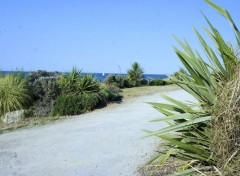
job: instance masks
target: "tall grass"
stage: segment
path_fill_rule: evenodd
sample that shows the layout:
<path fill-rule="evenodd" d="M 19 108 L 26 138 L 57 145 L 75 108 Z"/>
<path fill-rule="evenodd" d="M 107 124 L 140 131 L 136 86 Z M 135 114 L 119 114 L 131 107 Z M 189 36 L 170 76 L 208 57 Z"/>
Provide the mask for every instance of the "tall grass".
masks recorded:
<path fill-rule="evenodd" d="M 217 161 L 217 165 L 219 169 L 223 175 L 238 175 L 240 172 L 239 164 L 240 162 L 240 157 L 239 153 L 240 147 L 240 67 L 238 66 L 235 70 L 235 74 L 232 80 L 229 81 L 221 92 L 218 94 L 216 103 L 215 103 L 212 114 L 213 115 L 212 122 L 212 138 L 211 147 L 213 154 L 216 158 L 222 158 Z"/>
<path fill-rule="evenodd" d="M 203 48 L 209 61 L 208 64 L 203 58 L 198 51 L 195 52 L 187 41 L 183 42 L 177 38 L 176 39 L 182 49 L 174 48 L 177 55 L 183 64 L 187 72 L 179 72 L 178 77 L 171 77 L 171 82 L 176 84 L 193 96 L 198 100 L 198 104 L 187 104 L 176 100 L 166 96 L 162 96 L 171 103 L 167 104 L 159 103 L 149 103 L 162 113 L 166 115 L 167 117 L 154 120 L 154 122 L 167 121 L 171 126 L 155 131 L 147 131 L 150 136 L 155 136 L 168 142 L 165 145 L 166 150 L 160 152 L 158 156 L 149 163 L 161 166 L 171 157 L 182 160 L 182 166 L 177 169 L 180 172 L 172 175 L 204 175 L 208 174 L 217 175 L 225 173 L 223 163 L 227 165 L 232 156 L 236 158 L 236 153 L 240 149 L 236 144 L 234 150 L 230 148 L 226 149 L 229 153 L 228 157 L 223 158 L 222 152 L 214 152 L 219 149 L 211 146 L 222 146 L 221 143 L 225 143 L 233 137 L 236 139 L 238 132 L 226 125 L 225 116 L 222 112 L 222 107 L 216 105 L 221 99 L 221 92 L 225 92 L 225 88 L 234 77 L 234 73 L 239 62 L 239 58 L 232 48 L 232 44 L 227 43 L 218 31 L 207 18 L 204 16 L 211 30 L 205 29 L 211 40 L 215 43 L 217 52 L 211 47 L 196 29 L 194 29 L 195 33 Z M 236 26 L 229 13 L 224 9 L 211 2 L 210 0 L 205 1 L 228 20 L 232 26 L 237 40 L 238 48 L 240 48 L 240 34 Z M 218 135 L 213 135 L 216 128 L 223 129 L 228 128 L 227 132 L 235 133 L 232 136 L 226 135 L 227 138 L 215 140 Z M 215 119 L 214 114 L 217 110 L 223 116 L 221 121 L 214 121 L 216 125 L 212 125 L 212 120 Z M 228 170 L 227 175 L 234 175 L 237 169 Z M 225 103 L 229 104 L 229 99 L 225 98 Z M 239 97 L 231 93 L 232 97 Z M 233 121 L 239 126 L 238 121 Z M 230 110 L 234 115 L 236 112 Z M 225 146 L 229 146 L 227 143 Z"/>
<path fill-rule="evenodd" d="M 21 75 L 7 74 L 9 75 L 4 76 L 0 76 L 0 116 L 8 112 L 21 109 L 29 103 L 31 99 L 30 92 L 28 88 L 27 82 L 23 79 Z"/>

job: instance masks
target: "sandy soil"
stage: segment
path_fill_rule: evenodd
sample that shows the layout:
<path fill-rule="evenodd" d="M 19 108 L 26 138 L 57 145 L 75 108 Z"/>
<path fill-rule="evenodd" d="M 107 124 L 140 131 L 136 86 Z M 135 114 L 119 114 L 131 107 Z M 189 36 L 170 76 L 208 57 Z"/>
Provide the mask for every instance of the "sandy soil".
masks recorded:
<path fill-rule="evenodd" d="M 151 123 L 147 121 L 160 117 L 162 115 L 145 102 L 163 102 L 164 100 L 160 98 L 159 93 L 153 93 L 150 95 L 138 97 L 131 101 L 126 101 L 116 106 L 95 111 L 91 113 L 73 117 L 66 120 L 56 122 L 48 125 L 21 130 L 0 135 L 0 176 L 14 175 L 35 176 L 42 175 L 79 176 L 130 176 L 137 175 L 137 169 L 146 162 L 153 153 L 159 143 L 158 139 L 153 138 L 139 139 L 146 134 L 140 130 L 144 129 L 153 130 L 167 126 L 163 123 Z M 165 93 L 168 95 L 183 100 L 194 100 L 191 96 L 180 90 L 176 90 Z"/>

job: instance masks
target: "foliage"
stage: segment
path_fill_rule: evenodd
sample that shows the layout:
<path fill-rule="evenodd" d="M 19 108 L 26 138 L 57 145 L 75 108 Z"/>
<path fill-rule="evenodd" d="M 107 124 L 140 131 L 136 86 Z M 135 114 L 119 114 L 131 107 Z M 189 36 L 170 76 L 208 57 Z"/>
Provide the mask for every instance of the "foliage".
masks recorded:
<path fill-rule="evenodd" d="M 39 70 L 37 71 L 31 72 L 26 76 L 27 82 L 31 84 L 32 83 L 39 79 L 48 77 L 51 78 L 56 77 L 61 74 L 58 72 L 48 72 L 44 70 Z"/>
<path fill-rule="evenodd" d="M 34 81 L 31 86 L 32 91 L 34 96 L 34 100 L 33 105 L 29 110 L 29 112 L 28 114 L 35 117 L 45 117 L 49 116 L 54 103 L 56 98 L 60 93 L 59 88 L 56 83 L 56 78 L 42 77 L 41 78 Z"/>
<path fill-rule="evenodd" d="M 53 105 L 55 101 L 54 99 L 49 99 L 51 98 L 43 97 L 45 98 L 34 101 L 33 105 L 28 109 L 25 116 L 26 118 L 31 117 L 48 117 L 51 113 L 53 106 Z"/>
<path fill-rule="evenodd" d="M 225 85 L 223 90 L 220 91 L 217 97 L 217 100 L 213 108 L 213 114 L 212 112 L 213 117 L 212 122 L 212 139 L 211 148 L 213 153 L 216 158 L 222 158 L 219 160 L 217 160 L 217 165 L 219 169 L 223 175 L 238 175 L 240 172 L 239 166 L 240 158 L 239 150 L 240 142 L 240 110 L 240 86 L 239 88 L 240 80 L 240 67 L 238 66 L 234 73 L 236 73 L 232 80 L 231 80 Z"/>
<path fill-rule="evenodd" d="M 140 85 L 145 86 L 149 85 L 149 81 L 147 79 L 143 79 L 140 81 Z"/>
<path fill-rule="evenodd" d="M 119 88 L 126 88 L 130 87 L 130 84 L 128 78 L 126 76 L 122 76 L 118 75 L 117 77 L 116 75 L 117 85 Z"/>
<path fill-rule="evenodd" d="M 55 116 L 77 115 L 93 110 L 96 106 L 98 102 L 99 101 L 97 96 L 95 95 L 97 94 L 88 94 L 90 95 L 82 94 L 77 95 L 71 94 L 67 94 L 69 95 L 64 95 L 57 97 L 56 101 L 53 108 L 52 115 Z"/>
<path fill-rule="evenodd" d="M 101 87 L 99 82 L 97 81 L 93 75 L 87 74 L 82 74 L 81 71 L 76 68 L 73 68 L 71 72 L 68 74 L 59 76 L 57 80 L 57 84 L 60 88 L 61 96 L 57 98 L 56 102 L 54 105 L 53 111 L 53 115 L 74 115 L 84 113 L 88 111 L 90 111 L 98 105 L 102 104 L 106 104 L 107 100 L 107 93 L 103 91 L 102 87 Z M 69 106 L 72 105 L 72 107 Z M 63 107 L 66 106 L 65 108 Z"/>
<path fill-rule="evenodd" d="M 170 104 L 150 103 L 157 109 L 168 117 L 157 119 L 153 122 L 166 121 L 171 125 L 169 127 L 156 131 L 147 131 L 150 136 L 155 136 L 167 141 L 166 146 L 166 150 L 161 152 L 153 161 L 153 163 L 161 165 L 165 163 L 169 157 L 175 157 L 181 159 L 186 167 L 182 167 L 178 174 L 172 174 L 175 175 L 189 175 L 193 174 L 195 175 L 203 173 L 220 175 L 222 166 L 218 161 L 224 159 L 215 154 L 214 154 L 212 146 L 212 131 L 215 131 L 214 126 L 211 126 L 212 114 L 212 108 L 218 108 L 214 111 L 221 111 L 216 105 L 217 96 L 221 91 L 225 91 L 224 88 L 227 82 L 233 78 L 235 68 L 239 61 L 237 56 L 231 46 L 225 41 L 217 30 L 206 17 L 205 18 L 210 27 L 211 31 L 205 29 L 207 33 L 216 45 L 220 58 L 207 43 L 195 28 L 195 32 L 210 62 L 206 63 L 198 52 L 194 52 L 187 41 L 182 42 L 176 38 L 176 39 L 184 51 L 175 48 L 175 51 L 188 72 L 180 72 L 177 78 L 173 76 L 170 80 L 182 88 L 197 99 L 199 103 L 189 105 L 166 96 L 163 97 L 170 102 Z M 232 25 L 234 30 L 239 48 L 240 48 L 240 34 L 235 24 L 226 10 L 216 5 L 209 0 L 206 0 L 207 3 L 228 19 Z M 228 160 L 221 161 L 220 163 L 228 164 L 229 157 Z M 234 175 L 236 171 L 232 170 L 228 175 Z M 223 123 L 217 123 L 221 126 Z"/>
<path fill-rule="evenodd" d="M 105 99 L 105 98 L 101 93 L 100 95 L 101 86 L 100 88 L 100 83 L 96 80 L 94 76 L 89 74 L 82 74 L 81 71 L 76 68 L 73 68 L 69 75 L 63 75 L 58 77 L 57 83 L 61 91 L 61 95 L 76 94 L 74 95 L 86 94 L 84 95 L 95 94 L 98 98 L 99 100 L 104 101 Z"/>
<path fill-rule="evenodd" d="M 56 83 L 56 79 L 54 78 L 44 78 L 37 80 L 32 84 L 32 88 L 33 94 L 36 100 L 37 99 L 42 99 L 46 97 L 51 99 L 55 99 L 59 94 L 59 89 Z"/>
<path fill-rule="evenodd" d="M 122 92 L 120 88 L 114 84 L 110 84 L 105 86 L 104 87 L 101 91 L 102 94 L 104 94 L 108 102 L 119 101 L 123 98 L 122 97 L 120 94 Z M 104 104 L 104 102 L 101 103 Z M 106 101 L 105 103 L 107 103 Z"/>
<path fill-rule="evenodd" d="M 69 74 L 61 75 L 58 77 L 57 82 L 58 85 L 61 91 L 61 94 L 64 95 L 68 94 L 69 93 L 74 93 L 78 92 L 77 83 L 80 78 L 81 80 L 82 74 L 81 76 L 81 71 L 74 67 L 73 68 Z"/>
<path fill-rule="evenodd" d="M 129 80 L 126 76 L 116 75 L 110 74 L 106 79 L 104 82 L 106 85 L 110 85 L 112 84 L 118 87 L 119 88 L 124 88 L 133 87 L 131 86 L 130 85 Z"/>
<path fill-rule="evenodd" d="M 181 69 L 173 74 L 173 78 L 174 77 L 177 79 L 181 80 L 181 76 L 179 75 L 184 74 L 188 74 L 182 67 Z"/>
<path fill-rule="evenodd" d="M 115 75 L 112 74 L 108 75 L 108 76 L 104 81 L 104 83 L 108 85 L 117 83 L 117 80 Z"/>
<path fill-rule="evenodd" d="M 136 62 L 135 61 L 132 65 L 132 68 L 127 71 L 127 77 L 131 86 L 135 87 L 140 86 L 140 83 L 142 79 L 142 75 L 144 72 L 142 67 L 141 69 L 141 66 Z"/>
<path fill-rule="evenodd" d="M 149 85 L 152 86 L 159 86 L 166 85 L 166 82 L 162 79 L 154 79 L 150 81 Z"/>
<path fill-rule="evenodd" d="M 0 79 L 0 116 L 6 113 L 11 111 L 23 109 L 26 105 L 30 103 L 31 99 L 31 94 L 30 96 L 29 89 L 27 83 L 24 78 L 20 75 L 12 74 L 8 74 L 4 76 L 1 76 Z"/>
<path fill-rule="evenodd" d="M 77 92 L 75 93 L 80 94 L 78 93 L 83 94 L 97 93 L 99 92 L 101 88 L 100 87 L 100 83 L 96 80 L 94 76 L 89 74 L 85 74 L 87 75 L 82 76 L 80 80 L 79 78 L 78 81 L 76 83 Z"/>

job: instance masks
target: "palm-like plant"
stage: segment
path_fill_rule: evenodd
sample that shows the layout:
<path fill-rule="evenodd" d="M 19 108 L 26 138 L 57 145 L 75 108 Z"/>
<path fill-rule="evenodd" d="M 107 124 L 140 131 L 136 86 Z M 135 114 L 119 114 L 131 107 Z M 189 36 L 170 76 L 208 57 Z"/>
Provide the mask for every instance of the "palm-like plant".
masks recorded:
<path fill-rule="evenodd" d="M 69 75 L 63 75 L 59 77 L 57 82 L 62 92 L 62 95 L 73 94 L 77 95 L 84 94 L 86 95 L 93 94 L 98 97 L 99 100 L 102 101 L 107 101 L 104 99 L 106 99 L 104 95 L 102 94 L 100 90 L 101 90 L 100 84 L 93 75 L 87 74 L 82 74 L 81 71 L 74 67 L 70 73 Z"/>
<path fill-rule="evenodd" d="M 66 75 L 60 75 L 57 80 L 57 83 L 62 92 L 62 94 L 66 94 L 76 92 L 76 82 L 80 79 L 82 78 L 81 70 L 79 70 L 75 67 L 73 67 L 70 73 Z"/>
<path fill-rule="evenodd" d="M 187 41 L 182 42 L 176 38 L 178 42 L 183 49 L 183 52 L 177 48 L 174 49 L 176 53 L 188 72 L 180 72 L 177 78 L 171 76 L 171 81 L 195 97 L 199 103 L 193 105 L 198 107 L 197 110 L 192 106 L 165 96 L 162 96 L 172 104 L 151 103 L 156 109 L 167 116 L 166 118 L 157 119 L 153 122 L 164 121 L 169 121 L 170 126 L 157 131 L 147 131 L 149 135 L 158 137 L 168 142 L 166 145 L 166 150 L 161 152 L 153 161 L 153 162 L 162 164 L 171 156 L 181 159 L 187 167 L 180 173 L 175 175 L 189 175 L 194 173 L 195 175 L 203 172 L 214 171 L 219 174 L 220 172 L 218 162 L 221 158 L 215 156 L 211 149 L 212 131 L 213 130 L 210 122 L 212 119 L 212 114 L 211 110 L 217 99 L 218 92 L 220 92 L 228 81 L 233 77 L 235 69 L 239 62 L 239 60 L 236 54 L 230 45 L 225 41 L 217 30 L 205 16 L 205 18 L 210 27 L 211 31 L 205 29 L 207 33 L 214 42 L 219 53 L 220 57 L 214 51 L 207 43 L 195 28 L 195 32 L 209 60 L 209 63 L 205 62 L 199 52 L 194 52 Z M 240 49 L 240 33 L 228 12 L 224 9 L 211 2 L 210 0 L 205 0 L 207 3 L 228 19 L 232 26 L 236 36 L 238 47 Z"/>
<path fill-rule="evenodd" d="M 28 87 L 27 83 L 20 75 L 8 74 L 8 75 L 0 77 L 0 116 L 8 112 L 21 109 L 25 106 L 30 102 L 31 98 Z"/>
<path fill-rule="evenodd" d="M 132 68 L 127 71 L 127 76 L 130 82 L 134 87 L 139 86 L 142 78 L 142 74 L 144 73 L 143 68 L 141 68 L 141 66 L 136 62 L 135 61 L 132 65 Z"/>

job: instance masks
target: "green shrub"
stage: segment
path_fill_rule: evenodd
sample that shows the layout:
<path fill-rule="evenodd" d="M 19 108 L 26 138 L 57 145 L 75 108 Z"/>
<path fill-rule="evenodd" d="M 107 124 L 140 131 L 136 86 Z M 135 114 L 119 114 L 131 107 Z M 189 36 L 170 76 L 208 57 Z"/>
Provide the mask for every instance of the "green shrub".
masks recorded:
<path fill-rule="evenodd" d="M 140 83 L 142 86 L 147 86 L 149 83 L 149 81 L 145 79 L 142 79 Z"/>
<path fill-rule="evenodd" d="M 32 106 L 27 110 L 26 117 L 45 117 L 49 116 L 54 102 L 56 98 L 60 93 L 60 91 L 56 81 L 57 77 L 61 74 L 58 72 L 48 72 L 43 70 L 39 70 L 34 72 L 29 73 L 26 77 L 27 80 L 33 96 L 33 101 L 34 99 Z"/>
<path fill-rule="evenodd" d="M 104 81 L 105 84 L 110 85 L 108 84 L 113 84 L 118 83 L 118 82 L 115 75 L 112 74 L 108 75 L 108 76 Z"/>
<path fill-rule="evenodd" d="M 107 85 L 102 89 L 101 93 L 105 95 L 107 102 L 118 101 L 120 101 L 122 98 L 121 94 L 120 96 L 121 90 L 118 86 L 117 86 L 114 84 L 109 84 L 111 85 Z M 104 102 L 101 103 L 104 104 Z"/>
<path fill-rule="evenodd" d="M 100 84 L 93 75 L 87 74 L 85 75 L 84 75 L 79 79 L 77 80 L 76 85 L 77 90 L 76 91 L 77 95 L 78 93 L 85 94 L 90 94 L 95 93 L 97 94 L 99 92 L 101 88 L 100 89 Z"/>
<path fill-rule="evenodd" d="M 60 93 L 59 87 L 57 86 L 56 79 L 54 78 L 44 78 L 37 80 L 33 83 L 31 87 L 34 95 L 35 99 L 42 99 L 46 97 L 46 98 L 51 99 L 55 99 Z"/>
<path fill-rule="evenodd" d="M 114 84 L 116 86 L 120 88 L 125 88 L 132 87 L 131 85 L 130 87 L 129 79 L 125 76 L 118 75 L 116 76 L 111 74 L 111 75 L 108 76 L 104 82 L 106 85 Z"/>
<path fill-rule="evenodd" d="M 8 74 L 8 75 L 0 77 L 0 116 L 8 112 L 22 109 L 24 108 L 30 103 L 31 99 L 31 94 L 29 90 L 29 88 L 25 79 L 20 75 L 12 74 Z"/>
<path fill-rule="evenodd" d="M 78 95 L 71 94 L 67 95 L 64 95 L 57 97 L 56 101 L 54 104 L 52 112 L 52 115 L 55 116 L 77 115 L 90 111 L 92 111 L 97 105 L 99 100 L 96 94 L 87 94 L 89 95 L 82 94 Z"/>
<path fill-rule="evenodd" d="M 166 85 L 166 82 L 164 80 L 160 79 L 154 79 L 150 81 L 149 85 L 152 86 L 159 86 Z"/>
<path fill-rule="evenodd" d="M 129 85 L 129 81 L 126 76 L 122 76 L 118 75 L 117 77 L 116 75 L 117 84 L 119 88 L 128 88 L 130 84 Z"/>
<path fill-rule="evenodd" d="M 31 85 L 31 87 L 32 93 L 34 97 L 34 101 L 32 107 L 28 110 L 32 112 L 33 113 L 28 113 L 35 117 L 45 117 L 49 116 L 54 103 L 56 98 L 60 93 L 59 87 L 58 87 L 56 82 L 56 78 L 42 77 L 41 78 L 34 81 Z"/>
<path fill-rule="evenodd" d="M 98 93 L 100 90 L 100 84 L 93 75 L 87 74 L 81 74 L 81 71 L 76 68 L 73 68 L 71 72 L 67 75 L 62 75 L 58 77 L 57 82 L 58 85 L 61 91 L 62 96 L 63 95 L 72 94 L 85 94 Z"/>
<path fill-rule="evenodd" d="M 64 95 L 68 94 L 69 93 L 75 93 L 79 92 L 78 90 L 77 83 L 81 78 L 82 77 L 81 70 L 78 70 L 78 69 L 74 67 L 70 73 L 69 74 L 61 75 L 59 76 L 57 80 L 57 84 L 59 87 L 61 91 L 61 94 Z"/>
<path fill-rule="evenodd" d="M 49 78 L 56 77 L 62 73 L 58 72 L 48 72 L 43 70 L 39 70 L 37 71 L 31 72 L 26 76 L 27 82 L 31 84 L 32 83 L 39 79 L 48 77 Z"/>
<path fill-rule="evenodd" d="M 53 106 L 53 105 L 55 101 L 54 99 L 50 99 L 46 97 L 45 98 L 37 100 L 38 101 L 35 101 L 28 111 L 32 112 L 28 114 L 30 114 L 32 115 L 28 117 L 48 117 L 50 114 L 52 110 Z"/>

